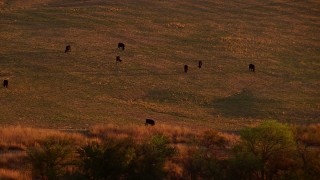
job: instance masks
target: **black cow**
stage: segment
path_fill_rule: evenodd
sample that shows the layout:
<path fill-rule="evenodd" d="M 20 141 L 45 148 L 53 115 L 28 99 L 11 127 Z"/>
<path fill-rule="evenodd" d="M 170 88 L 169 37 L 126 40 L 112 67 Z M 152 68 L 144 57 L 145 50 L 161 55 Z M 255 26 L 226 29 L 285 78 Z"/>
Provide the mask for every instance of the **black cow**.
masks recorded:
<path fill-rule="evenodd" d="M 116 63 L 121 62 L 122 62 L 122 59 L 121 61 L 120 56 L 116 56 Z"/>
<path fill-rule="evenodd" d="M 255 66 L 253 64 L 249 64 L 249 71 L 255 72 L 253 71 L 255 71 Z"/>
<path fill-rule="evenodd" d="M 188 65 L 184 65 L 184 72 L 187 73 L 188 69 Z"/>
<path fill-rule="evenodd" d="M 153 126 L 155 125 L 155 121 L 151 119 L 146 119 L 145 126 L 148 126 L 150 124 L 152 126 Z"/>
<path fill-rule="evenodd" d="M 125 44 L 120 42 L 119 44 L 118 42 L 118 49 L 120 49 L 124 50 L 125 48 Z"/>
<path fill-rule="evenodd" d="M 201 62 L 203 61 L 199 61 L 198 63 L 198 67 L 201 68 L 203 63 Z"/>
<path fill-rule="evenodd" d="M 66 53 L 71 51 L 71 46 L 69 44 L 67 47 L 66 45 L 65 52 Z"/>
<path fill-rule="evenodd" d="M 3 82 L 3 86 L 4 88 L 8 88 L 8 80 L 4 80 Z"/>

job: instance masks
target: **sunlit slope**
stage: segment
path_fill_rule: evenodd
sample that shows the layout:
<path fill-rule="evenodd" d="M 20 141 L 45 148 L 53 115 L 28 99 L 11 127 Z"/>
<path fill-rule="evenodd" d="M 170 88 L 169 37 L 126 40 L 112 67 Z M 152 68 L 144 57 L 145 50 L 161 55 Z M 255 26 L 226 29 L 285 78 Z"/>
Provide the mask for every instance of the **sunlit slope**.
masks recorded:
<path fill-rule="evenodd" d="M 9 78 L 9 89 L 0 88 L 0 123 L 50 127 L 69 127 L 76 128 L 98 123 L 143 123 L 145 118 L 153 118 L 159 123 L 210 127 L 229 130 L 268 119 L 273 119 L 289 122 L 320 122 L 320 2 L 316 0 L 306 1 L 261 1 L 247 0 L 243 1 L 187 0 L 143 0 L 135 1 L 97 0 L 85 1 L 57 0 L 35 1 L 1 0 L 0 5 L 0 78 Z M 248 72 L 248 63 L 256 64 L 256 73 Z M 125 52 L 117 49 L 118 41 L 126 44 Z M 64 53 L 65 45 L 71 45 L 72 53 Z M 114 60 L 117 55 L 121 55 L 122 63 L 117 65 Z M 183 72 L 183 64 L 189 64 L 188 74 Z M 197 66 L 198 59 L 203 61 L 203 66 L 200 70 Z"/>

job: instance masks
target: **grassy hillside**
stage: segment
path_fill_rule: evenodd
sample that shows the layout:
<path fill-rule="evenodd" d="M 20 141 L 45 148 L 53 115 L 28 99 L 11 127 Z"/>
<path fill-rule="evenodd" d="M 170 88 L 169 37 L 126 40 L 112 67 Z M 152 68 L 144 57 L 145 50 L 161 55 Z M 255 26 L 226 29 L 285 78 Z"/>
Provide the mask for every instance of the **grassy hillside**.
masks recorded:
<path fill-rule="evenodd" d="M 250 125 L 266 119 L 276 119 L 284 122 L 305 123 L 319 122 L 320 112 L 320 2 L 316 0 L 304 1 L 260 0 L 231 1 L 215 0 L 165 0 L 159 1 L 141 0 L 137 1 L 129 0 L 116 1 L 88 0 L 75 1 L 69 0 L 28 0 L 24 1 L 12 0 L 0 0 L 0 80 L 9 79 L 9 89 L 0 88 L 0 125 L 14 125 L 18 124 L 38 127 L 67 128 L 84 128 L 96 123 L 143 124 L 145 118 L 154 118 L 158 124 L 176 124 L 190 126 L 203 126 L 226 130 L 234 130 L 244 125 Z M 256 64 L 256 73 L 248 72 L 248 63 Z M 121 51 L 117 49 L 117 42 L 124 42 L 127 50 Z M 119 54 L 124 61 L 117 66 L 114 59 Z M 72 53 L 64 53 L 65 45 L 71 45 Z M 189 64 L 189 70 L 187 74 L 183 72 L 183 64 Z M 203 60 L 203 69 L 197 68 L 197 60 Z"/>

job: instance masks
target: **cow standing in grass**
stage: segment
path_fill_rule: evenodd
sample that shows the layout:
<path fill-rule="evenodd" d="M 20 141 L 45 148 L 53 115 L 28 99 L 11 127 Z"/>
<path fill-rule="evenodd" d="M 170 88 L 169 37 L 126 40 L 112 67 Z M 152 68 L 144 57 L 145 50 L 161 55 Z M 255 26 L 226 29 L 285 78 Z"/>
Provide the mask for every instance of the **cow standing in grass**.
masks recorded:
<path fill-rule="evenodd" d="M 188 69 L 188 65 L 184 65 L 184 72 L 187 73 Z"/>
<path fill-rule="evenodd" d="M 116 56 L 116 63 L 118 63 L 119 61 L 119 63 L 123 61 L 120 59 L 120 56 Z"/>
<path fill-rule="evenodd" d="M 71 51 L 71 46 L 69 44 L 67 47 L 66 45 L 65 52 L 66 53 Z"/>
<path fill-rule="evenodd" d="M 8 80 L 4 80 L 3 82 L 3 86 L 4 88 L 8 88 Z"/>
<path fill-rule="evenodd" d="M 253 64 L 249 64 L 249 71 L 255 72 L 255 66 Z"/>
<path fill-rule="evenodd" d="M 145 126 L 152 125 L 150 126 L 154 126 L 155 125 L 155 121 L 151 119 L 146 119 Z"/>
<path fill-rule="evenodd" d="M 119 44 L 118 42 L 118 49 L 120 49 L 124 50 L 125 48 L 125 44 L 120 42 Z"/>
<path fill-rule="evenodd" d="M 198 63 L 198 67 L 201 68 L 202 66 L 202 61 L 199 61 Z"/>

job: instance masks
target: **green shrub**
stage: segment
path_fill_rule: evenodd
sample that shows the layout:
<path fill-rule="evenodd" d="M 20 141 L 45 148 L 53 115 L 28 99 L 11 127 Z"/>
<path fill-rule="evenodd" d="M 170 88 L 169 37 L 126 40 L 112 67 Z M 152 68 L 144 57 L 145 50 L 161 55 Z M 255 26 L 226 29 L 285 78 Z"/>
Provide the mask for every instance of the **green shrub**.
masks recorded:
<path fill-rule="evenodd" d="M 286 125 L 279 123 L 275 121 L 267 121 L 262 123 L 256 127 L 243 129 L 240 133 L 241 141 L 239 145 L 235 147 L 235 154 L 231 161 L 233 165 L 233 169 L 240 169 L 242 174 L 235 174 L 239 177 L 241 176 L 245 179 L 252 177 L 253 175 L 257 178 L 264 179 L 270 179 L 274 178 L 277 174 L 288 170 L 294 166 L 296 147 L 293 134 L 290 128 Z M 235 170 L 234 173 L 238 173 Z"/>

